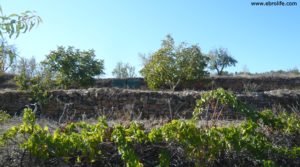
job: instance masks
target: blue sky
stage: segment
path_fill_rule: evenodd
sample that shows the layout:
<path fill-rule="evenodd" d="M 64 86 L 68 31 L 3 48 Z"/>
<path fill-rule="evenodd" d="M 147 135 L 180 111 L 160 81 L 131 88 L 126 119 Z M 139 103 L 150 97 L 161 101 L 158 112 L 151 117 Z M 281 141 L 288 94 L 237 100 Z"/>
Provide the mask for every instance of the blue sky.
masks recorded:
<path fill-rule="evenodd" d="M 238 65 L 227 70 L 232 71 L 242 71 L 245 66 L 252 72 L 261 72 L 281 69 L 285 70 L 295 68 L 300 69 L 300 0 L 295 0 L 299 6 L 289 7 L 274 6 L 270 7 L 255 7 L 250 5 L 251 0 L 205 0 L 96 0 L 63 0 L 0 0 L 0 4 L 5 14 L 18 13 L 28 10 L 35 10 L 39 16 L 43 19 L 43 23 L 38 27 L 14 40 L 10 40 L 10 44 L 15 44 L 21 57 L 30 57 L 35 56 L 38 61 L 43 60 L 50 50 L 55 50 L 59 45 L 76 47 L 83 50 L 94 49 L 98 58 L 105 61 L 105 77 L 112 77 L 111 71 L 119 61 L 128 62 L 136 67 L 138 72 L 142 65 L 138 53 L 151 53 L 159 48 L 162 40 L 167 34 L 171 34 L 177 43 L 186 42 L 199 45 L 204 53 L 208 53 L 212 48 L 223 47 L 227 48 L 233 57 L 238 60 Z"/>

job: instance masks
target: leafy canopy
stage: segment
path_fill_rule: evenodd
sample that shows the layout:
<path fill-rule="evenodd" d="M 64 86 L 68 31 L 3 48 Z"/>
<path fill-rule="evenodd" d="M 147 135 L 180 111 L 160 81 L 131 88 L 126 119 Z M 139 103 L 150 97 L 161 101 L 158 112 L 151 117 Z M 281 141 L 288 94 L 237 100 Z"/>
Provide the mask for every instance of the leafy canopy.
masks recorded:
<path fill-rule="evenodd" d="M 104 60 L 96 60 L 95 57 L 96 56 L 94 50 L 82 51 L 73 47 L 69 47 L 67 48 L 60 46 L 55 51 L 51 51 L 50 53 L 42 63 L 44 65 L 53 73 L 57 84 L 65 88 L 69 88 L 74 86 L 77 87 L 88 87 L 94 83 L 94 76 L 104 74 L 103 69 L 104 71 Z"/>
<path fill-rule="evenodd" d="M 204 70 L 207 65 L 207 57 L 202 54 L 200 49 L 198 45 L 188 45 L 185 43 L 181 43 L 180 45 L 176 46 L 173 38 L 168 34 L 162 42 L 161 47 L 148 58 L 144 59 L 144 67 L 140 72 L 145 79 L 149 87 L 149 88 L 156 89 L 164 85 L 169 86 L 170 89 L 175 90 L 179 83 L 190 80 L 195 80 L 200 78 L 206 75 L 208 73 Z"/>
<path fill-rule="evenodd" d="M 217 48 L 219 49 L 215 49 L 211 51 L 210 51 L 209 55 L 210 61 L 210 69 L 215 70 L 216 70 L 218 75 L 222 75 L 223 73 L 224 68 L 232 66 L 236 66 L 234 65 L 238 62 L 234 58 L 230 56 L 227 50 L 228 49 L 222 48 Z"/>

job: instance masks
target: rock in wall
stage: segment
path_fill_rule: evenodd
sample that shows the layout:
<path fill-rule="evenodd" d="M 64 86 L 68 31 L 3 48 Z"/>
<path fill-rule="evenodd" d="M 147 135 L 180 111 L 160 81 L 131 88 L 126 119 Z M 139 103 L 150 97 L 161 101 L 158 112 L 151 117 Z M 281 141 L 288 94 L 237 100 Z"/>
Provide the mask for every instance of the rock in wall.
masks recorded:
<path fill-rule="evenodd" d="M 30 94 L 26 92 L 19 91 L 13 90 L 1 90 L 0 93 L 0 110 L 2 110 L 6 111 L 11 114 L 19 113 L 25 106 L 25 105 L 30 103 Z"/>
<path fill-rule="evenodd" d="M 11 74 L 6 74 L 0 73 L 0 89 L 10 88 L 11 89 L 16 89 L 17 87 L 15 82 L 14 79 L 15 76 Z"/>

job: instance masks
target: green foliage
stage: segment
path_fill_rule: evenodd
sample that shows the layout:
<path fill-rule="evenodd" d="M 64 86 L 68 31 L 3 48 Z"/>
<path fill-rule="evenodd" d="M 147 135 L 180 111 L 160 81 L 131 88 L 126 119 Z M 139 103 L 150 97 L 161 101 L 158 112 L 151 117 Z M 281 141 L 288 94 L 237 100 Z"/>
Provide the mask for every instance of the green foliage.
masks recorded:
<path fill-rule="evenodd" d="M 169 86 L 169 88 L 173 90 L 177 87 L 179 83 L 191 80 L 195 80 L 200 78 L 206 75 L 208 73 L 204 70 L 206 66 L 207 57 L 203 56 L 200 50 L 199 46 L 195 45 L 188 46 L 184 43 L 182 43 L 178 46 L 175 46 L 175 43 L 173 39 L 169 34 L 162 42 L 161 48 L 144 60 L 144 67 L 140 72 L 145 79 L 147 83 L 149 88 L 153 89 L 157 89 L 164 85 Z"/>
<path fill-rule="evenodd" d="M 23 112 L 23 119 L 22 122 L 24 123 L 18 126 L 14 126 L 12 127 L 8 130 L 1 136 L 0 141 L 2 141 L 2 144 L 4 144 L 8 142 L 9 140 L 13 140 L 15 138 L 20 134 L 27 137 L 28 136 L 33 135 L 34 132 L 40 128 L 39 126 L 35 124 L 35 116 L 33 112 L 30 109 L 26 108 L 25 108 Z M 19 147 L 20 145 L 22 148 L 23 143 L 19 143 Z"/>
<path fill-rule="evenodd" d="M 0 35 L 3 39 L 3 35 L 6 34 L 11 38 L 13 36 L 18 37 L 20 33 L 25 33 L 29 31 L 31 31 L 32 28 L 40 24 L 42 21 L 40 17 L 36 15 L 37 14 L 33 11 L 26 11 L 19 14 L 15 14 L 15 13 L 9 15 L 5 15 L 2 10 L 1 5 L 0 8 Z"/>
<path fill-rule="evenodd" d="M 8 70 L 13 64 L 16 60 L 17 53 L 16 52 L 16 48 L 12 45 L 8 45 L 7 40 L 6 42 L 3 38 L 1 41 L 0 52 L 0 73 L 2 73 Z"/>
<path fill-rule="evenodd" d="M 53 81 L 46 79 L 48 78 L 42 78 L 41 76 L 37 76 L 35 77 L 30 79 L 30 85 L 28 90 L 30 91 L 31 95 L 31 101 L 39 102 L 41 104 L 46 104 L 48 102 L 49 98 L 49 90 L 52 88 L 51 85 Z M 50 82 L 47 82 L 48 81 Z"/>
<path fill-rule="evenodd" d="M 0 124 L 2 124 L 6 122 L 7 120 L 11 118 L 11 116 L 4 111 L 2 110 L 0 110 Z"/>
<path fill-rule="evenodd" d="M 143 166 L 139 161 L 139 160 L 137 156 L 132 148 L 134 143 L 140 143 L 144 142 L 147 137 L 144 132 L 138 124 L 134 123 L 132 123 L 130 127 L 127 129 L 124 127 L 120 125 L 115 126 L 114 130 L 112 134 L 112 141 L 114 141 L 118 146 L 118 150 L 121 155 L 122 155 L 122 159 L 126 162 L 126 166 L 129 167 L 134 166 L 138 167 L 142 167 Z"/>
<path fill-rule="evenodd" d="M 234 65 L 238 62 L 234 58 L 229 55 L 227 49 L 221 48 L 213 50 L 209 53 L 210 63 L 210 69 L 215 70 L 217 70 L 217 74 L 222 76 L 224 68 L 232 66 L 236 66 Z"/>
<path fill-rule="evenodd" d="M 274 161 L 270 160 L 263 160 L 263 167 L 276 167 L 276 165 Z"/>
<path fill-rule="evenodd" d="M 242 102 L 238 101 L 235 95 L 221 88 L 218 89 L 206 92 L 201 95 L 201 99 L 200 99 L 196 101 L 196 106 L 193 115 L 194 115 L 194 119 L 198 119 L 199 115 L 204 114 L 202 113 L 206 112 L 206 116 L 210 111 L 212 114 L 212 118 L 210 119 L 218 119 L 222 116 L 222 112 L 225 110 L 231 109 L 231 113 L 227 113 L 233 115 L 237 113 L 243 114 L 247 116 L 248 117 L 254 117 L 252 116 L 256 114 L 251 112 Z M 235 113 L 233 112 L 236 111 Z"/>
<path fill-rule="evenodd" d="M 16 84 L 20 90 L 28 90 L 30 85 L 31 85 L 30 83 L 31 79 L 27 76 L 25 72 L 23 72 L 18 75 L 14 77 L 14 79 L 16 82 Z"/>
<path fill-rule="evenodd" d="M 41 63 L 49 68 L 52 73 L 54 73 L 54 78 L 59 86 L 62 86 L 63 88 L 78 87 L 88 87 L 90 86 L 95 82 L 93 77 L 97 75 L 104 74 L 103 70 L 104 70 L 104 60 L 95 60 L 95 55 L 94 50 L 85 51 L 81 51 L 72 47 L 65 48 L 61 46 L 55 51 L 51 51 L 50 55 L 47 55 L 46 60 Z"/>
<path fill-rule="evenodd" d="M 159 159 L 160 163 L 159 166 L 162 167 L 166 167 L 170 166 L 171 155 L 169 151 L 165 150 L 161 150 L 159 155 Z"/>
<path fill-rule="evenodd" d="M 106 130 L 108 126 L 105 120 L 99 119 L 98 123 L 94 125 L 90 125 L 83 122 L 73 123 L 67 124 L 63 129 L 57 129 L 51 137 L 51 142 L 49 146 L 47 151 L 50 157 L 63 157 L 66 161 L 70 157 L 76 157 L 77 163 L 81 163 L 84 159 L 89 162 L 92 163 L 95 161 L 96 157 L 101 155 L 101 150 L 98 149 L 100 144 L 106 140 Z"/>
<path fill-rule="evenodd" d="M 108 126 L 104 119 L 100 118 L 97 124 L 91 125 L 83 122 L 73 123 L 68 124 L 61 129 L 57 129 L 52 135 L 49 131 L 47 127 L 42 128 L 35 123 L 35 117 L 33 112 L 29 109 L 24 109 L 23 124 L 11 128 L 6 132 L 2 136 L 0 141 L 5 144 L 5 143 L 19 135 L 24 136 L 24 140 L 19 144 L 20 147 L 28 151 L 31 155 L 44 160 L 51 158 L 57 157 L 61 157 L 68 162 L 72 157 L 76 157 L 76 163 L 81 164 L 83 159 L 88 163 L 93 163 L 97 157 L 101 156 L 101 150 L 98 149 L 100 144 L 109 138 L 106 133 L 106 130 Z"/>
<path fill-rule="evenodd" d="M 19 147 L 25 150 L 32 156 L 42 160 L 47 160 L 60 157 L 71 164 L 75 165 L 78 164 L 89 166 L 97 162 L 101 162 L 105 150 L 100 149 L 102 144 L 109 143 L 117 147 L 119 153 L 126 166 L 141 166 L 145 165 L 135 150 L 143 150 L 145 145 L 159 149 L 150 156 L 157 157 L 158 161 L 155 165 L 164 166 L 170 166 L 174 153 L 171 152 L 170 147 L 174 146 L 178 149 L 183 150 L 187 159 L 196 166 L 215 166 L 215 163 L 224 160 L 226 154 L 234 153 L 238 156 L 247 153 L 247 157 L 255 164 L 261 166 L 275 166 L 282 165 L 282 156 L 288 159 L 286 166 L 298 160 L 300 156 L 300 147 L 298 142 L 291 145 L 286 143 L 280 143 L 271 138 L 270 134 L 290 135 L 299 138 L 300 130 L 300 119 L 298 115 L 285 113 L 275 114 L 269 110 L 258 112 L 251 111 L 255 114 L 245 114 L 246 120 L 240 124 L 228 126 L 220 127 L 213 126 L 209 127 L 198 127 L 194 120 L 174 120 L 158 128 L 154 128 L 149 131 L 144 129 L 142 125 L 134 122 L 129 126 L 117 125 L 110 129 L 104 118 L 100 118 L 96 124 L 90 124 L 83 122 L 72 122 L 50 133 L 47 127 L 43 128 L 36 124 L 34 115 L 31 110 L 25 108 L 22 124 L 11 128 L 0 137 L 0 144 L 3 146 L 18 136 L 24 136 L 24 139 L 19 143 Z M 251 112 L 244 106 L 240 106 L 238 101 L 235 96 L 221 89 L 209 92 L 203 96 L 202 102 L 198 102 L 198 107 L 204 107 L 212 103 L 206 103 L 212 99 L 218 99 L 222 105 L 227 105 L 232 107 L 240 112 L 245 113 Z M 231 165 L 241 165 L 238 160 Z"/>
<path fill-rule="evenodd" d="M 37 65 L 34 57 L 30 58 L 32 59 L 20 58 L 22 59 L 18 60 L 14 70 L 15 70 L 15 73 L 17 73 L 16 77 L 14 78 L 16 82 L 16 84 L 20 90 L 28 90 L 31 85 L 33 85 L 32 80 L 35 76 L 36 77 L 39 72 L 37 69 Z"/>
<path fill-rule="evenodd" d="M 118 62 L 112 73 L 112 75 L 116 77 L 117 78 L 131 78 L 136 77 L 135 71 L 135 67 L 130 65 L 129 63 L 125 64 L 121 63 L 123 62 Z"/>
<path fill-rule="evenodd" d="M 29 75 L 25 69 L 23 69 L 20 73 L 20 74 L 15 76 L 14 80 L 15 80 L 19 90 L 29 91 L 31 95 L 31 101 L 38 102 L 43 105 L 47 103 L 49 99 L 49 91 L 55 87 L 55 83 L 52 79 L 52 74 L 46 69 L 36 72 L 38 73 L 34 76 L 29 76 Z"/>

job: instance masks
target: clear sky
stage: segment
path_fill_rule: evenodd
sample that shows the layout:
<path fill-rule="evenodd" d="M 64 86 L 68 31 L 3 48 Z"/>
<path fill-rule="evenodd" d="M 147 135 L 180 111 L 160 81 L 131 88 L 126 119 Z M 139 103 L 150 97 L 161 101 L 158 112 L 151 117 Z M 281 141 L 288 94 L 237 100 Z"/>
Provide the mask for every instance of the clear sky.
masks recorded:
<path fill-rule="evenodd" d="M 150 0 L 0 0 L 0 4 L 5 14 L 18 13 L 28 10 L 35 10 L 39 16 L 43 19 L 43 23 L 38 27 L 14 40 L 10 40 L 10 44 L 15 44 L 21 57 L 29 57 L 35 56 L 38 61 L 43 60 L 50 50 L 55 50 L 59 45 L 70 46 L 84 50 L 95 49 L 97 58 L 105 60 L 105 77 L 111 77 L 111 71 L 119 61 L 128 62 L 136 67 L 138 72 L 142 66 L 138 53 L 151 53 L 159 48 L 162 40 L 167 34 L 171 34 L 177 43 L 184 41 L 193 44 L 198 44 L 201 48 L 203 53 L 208 53 L 211 49 L 224 46 L 239 63 L 228 71 L 242 71 L 245 66 L 252 72 L 261 72 L 273 70 L 288 70 L 296 67 L 300 70 L 300 0 L 289 0 L 297 2 L 299 6 L 287 7 L 278 6 L 266 7 L 251 6 L 251 0 Z"/>

